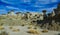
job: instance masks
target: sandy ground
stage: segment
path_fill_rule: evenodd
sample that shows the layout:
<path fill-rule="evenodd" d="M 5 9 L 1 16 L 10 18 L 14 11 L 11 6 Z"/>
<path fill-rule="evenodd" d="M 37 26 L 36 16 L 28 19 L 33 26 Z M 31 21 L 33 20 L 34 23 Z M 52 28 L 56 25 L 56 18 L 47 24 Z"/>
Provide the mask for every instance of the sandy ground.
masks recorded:
<path fill-rule="evenodd" d="M 15 32 L 13 32 L 12 29 L 9 29 L 9 26 L 4 26 L 5 29 L 4 30 L 5 31 L 9 33 L 9 35 L 37 35 L 39 34 L 33 34 L 27 33 L 28 29 L 28 26 L 11 26 L 15 29 L 19 29 L 21 31 Z M 39 29 L 39 28 L 36 30 L 40 31 L 40 34 L 38 35 L 57 35 L 59 32 L 60 34 L 60 32 L 54 31 L 49 31 L 46 33 L 42 33 L 41 31 L 44 29 Z M 0 30 L 0 32 L 3 31 L 3 30 Z"/>

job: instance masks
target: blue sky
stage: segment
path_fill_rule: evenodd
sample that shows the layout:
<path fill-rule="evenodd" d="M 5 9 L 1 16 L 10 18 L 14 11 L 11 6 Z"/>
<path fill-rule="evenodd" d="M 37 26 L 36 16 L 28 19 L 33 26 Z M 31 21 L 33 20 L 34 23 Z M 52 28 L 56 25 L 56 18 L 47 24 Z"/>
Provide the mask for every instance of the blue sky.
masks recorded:
<path fill-rule="evenodd" d="M 31 12 L 37 12 L 41 13 L 43 9 L 44 10 L 47 10 L 47 13 L 52 11 L 53 9 L 57 7 L 57 5 L 60 1 L 60 0 L 0 0 L 0 14 L 2 14 L 6 13 L 10 10 L 15 10 L 15 12 L 28 12 L 26 11 Z"/>

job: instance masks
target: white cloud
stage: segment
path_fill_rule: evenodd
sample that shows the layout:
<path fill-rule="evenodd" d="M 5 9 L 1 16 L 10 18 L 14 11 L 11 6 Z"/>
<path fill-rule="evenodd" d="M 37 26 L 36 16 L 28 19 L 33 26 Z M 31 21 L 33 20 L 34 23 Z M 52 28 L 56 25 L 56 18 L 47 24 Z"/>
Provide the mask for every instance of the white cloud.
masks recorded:
<path fill-rule="evenodd" d="M 22 0 L 25 2 L 32 2 L 29 0 Z"/>
<path fill-rule="evenodd" d="M 58 0 L 51 0 L 51 2 L 58 2 Z"/>
<path fill-rule="evenodd" d="M 10 4 L 18 4 L 22 1 L 20 0 L 1 0 L 2 2 Z"/>
<path fill-rule="evenodd" d="M 8 12 L 4 9 L 0 9 L 0 14 L 4 14 Z"/>
<path fill-rule="evenodd" d="M 37 7 L 42 7 L 44 6 L 40 6 L 36 4 L 32 6 Z"/>
<path fill-rule="evenodd" d="M 4 0 L 0 0 L 5 3 L 12 4 L 12 3 Z"/>
<path fill-rule="evenodd" d="M 50 2 L 50 0 L 39 0 L 35 3 L 38 4 L 49 4 Z"/>
<path fill-rule="evenodd" d="M 7 10 L 1 9 L 0 8 L 0 12 L 5 12 Z"/>
<path fill-rule="evenodd" d="M 10 6 L 6 6 L 7 8 L 12 9 L 20 9 L 15 7 Z"/>

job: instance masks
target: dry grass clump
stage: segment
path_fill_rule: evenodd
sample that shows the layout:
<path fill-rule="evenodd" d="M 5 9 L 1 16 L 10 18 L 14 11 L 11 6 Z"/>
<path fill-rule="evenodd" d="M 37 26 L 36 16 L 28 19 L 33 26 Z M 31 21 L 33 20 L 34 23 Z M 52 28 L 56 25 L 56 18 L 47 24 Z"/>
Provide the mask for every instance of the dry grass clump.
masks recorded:
<path fill-rule="evenodd" d="M 28 29 L 32 29 L 31 25 L 30 27 L 29 25 Z"/>
<path fill-rule="evenodd" d="M 33 27 L 33 25 L 29 25 L 28 29 L 32 29 Z"/>
<path fill-rule="evenodd" d="M 25 26 L 25 24 L 23 24 L 20 26 Z"/>
<path fill-rule="evenodd" d="M 39 34 L 39 32 L 36 27 L 33 27 L 33 25 L 29 25 L 28 29 L 30 30 L 26 31 L 31 34 Z"/>
<path fill-rule="evenodd" d="M 40 28 L 45 29 L 56 31 L 60 31 L 60 27 L 59 23 L 47 23 L 43 24 L 44 23 L 40 24 Z"/>
<path fill-rule="evenodd" d="M 34 29 L 37 29 L 35 26 Z"/>
<path fill-rule="evenodd" d="M 28 33 L 35 34 L 39 34 L 39 32 L 37 30 L 31 29 L 28 31 L 27 30 Z"/>
<path fill-rule="evenodd" d="M 5 32 L 0 33 L 0 35 L 10 35 L 4 31 Z"/>
<path fill-rule="evenodd" d="M 46 33 L 48 32 L 48 30 L 44 30 L 41 32 Z"/>
<path fill-rule="evenodd" d="M 9 29 L 13 29 L 13 27 L 9 27 Z"/>
<path fill-rule="evenodd" d="M 17 29 L 14 29 L 11 31 L 15 32 L 19 32 L 21 30 Z"/>
<path fill-rule="evenodd" d="M 1 23 L 0 26 L 3 26 L 4 23 Z"/>
<path fill-rule="evenodd" d="M 0 26 L 0 30 L 3 30 L 5 28 L 2 26 Z"/>

